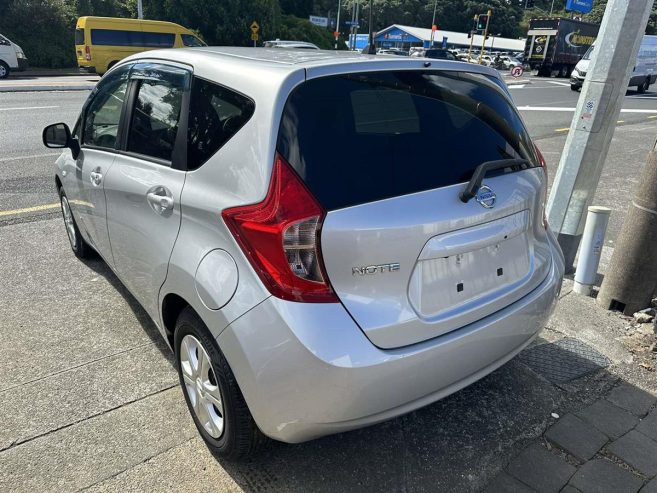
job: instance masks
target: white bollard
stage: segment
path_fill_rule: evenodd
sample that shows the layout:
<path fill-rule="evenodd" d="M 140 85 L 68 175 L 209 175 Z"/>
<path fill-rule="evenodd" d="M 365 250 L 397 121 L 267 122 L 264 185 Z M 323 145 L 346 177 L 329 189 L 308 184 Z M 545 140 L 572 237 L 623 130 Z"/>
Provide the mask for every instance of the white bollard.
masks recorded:
<path fill-rule="evenodd" d="M 579 256 L 576 269 L 574 286 L 573 289 L 576 293 L 584 295 L 590 295 L 592 287 L 595 282 L 596 278 L 607 227 L 611 210 L 605 207 L 592 206 L 589 207 L 581 244 Z"/>

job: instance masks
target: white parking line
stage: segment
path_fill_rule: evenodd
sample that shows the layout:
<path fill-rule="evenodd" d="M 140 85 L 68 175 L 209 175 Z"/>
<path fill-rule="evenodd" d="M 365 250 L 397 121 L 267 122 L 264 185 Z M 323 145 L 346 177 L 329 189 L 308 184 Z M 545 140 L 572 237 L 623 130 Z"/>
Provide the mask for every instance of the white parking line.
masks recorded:
<path fill-rule="evenodd" d="M 515 84 L 507 86 L 509 87 L 507 88 L 511 89 L 520 89 L 525 87 L 527 85 L 525 84 L 520 85 L 516 84 Z"/>
<path fill-rule="evenodd" d="M 569 87 L 570 85 L 569 83 L 554 81 L 549 81 L 549 80 L 545 82 L 547 82 L 551 84 L 553 84 L 561 86 Z"/>
<path fill-rule="evenodd" d="M 43 109 L 47 109 L 58 108 L 61 106 L 36 106 L 32 107 L 22 107 L 4 108 L 0 108 L 0 111 L 24 110 Z"/>
<path fill-rule="evenodd" d="M 520 111 L 535 111 L 558 112 L 574 112 L 576 108 L 572 107 L 548 107 L 526 106 L 520 106 L 516 108 Z M 621 109 L 621 113 L 653 114 L 657 114 L 657 110 L 647 109 Z"/>
<path fill-rule="evenodd" d="M 4 158 L 0 158 L 0 163 L 5 162 L 17 160 L 27 159 L 31 159 L 45 157 L 57 156 L 61 153 L 46 153 L 44 154 L 32 155 Z"/>

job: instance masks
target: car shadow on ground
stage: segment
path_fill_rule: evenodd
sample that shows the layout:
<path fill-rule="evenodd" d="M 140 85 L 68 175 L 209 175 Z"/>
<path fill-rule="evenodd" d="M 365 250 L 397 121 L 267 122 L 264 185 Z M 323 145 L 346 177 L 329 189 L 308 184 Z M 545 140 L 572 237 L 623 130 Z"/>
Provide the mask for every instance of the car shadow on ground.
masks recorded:
<path fill-rule="evenodd" d="M 174 369 L 176 368 L 175 359 L 173 353 L 160 333 L 157 327 L 150 317 L 141 305 L 128 290 L 109 267 L 102 258 L 95 254 L 90 258 L 81 260 L 85 265 L 99 275 L 105 278 L 122 297 L 147 335 Z"/>
<path fill-rule="evenodd" d="M 286 491 L 481 491 L 528 445 L 536 441 L 555 420 L 551 413 L 557 411 L 563 414 L 584 408 L 618 384 L 620 378 L 596 366 L 588 375 L 566 382 L 551 381 L 540 373 L 541 353 L 546 357 L 543 363 L 549 366 L 551 361 L 571 368 L 592 363 L 589 359 L 542 339 L 525 351 L 534 351 L 545 346 L 548 351 L 539 351 L 539 366 L 531 368 L 518 357 L 482 380 L 438 402 L 404 416 L 367 428 L 294 445 L 272 442 L 264 452 L 246 463 L 219 462 L 244 491 L 252 492 L 265 490 Z M 560 379 L 551 373 L 549 378 Z"/>

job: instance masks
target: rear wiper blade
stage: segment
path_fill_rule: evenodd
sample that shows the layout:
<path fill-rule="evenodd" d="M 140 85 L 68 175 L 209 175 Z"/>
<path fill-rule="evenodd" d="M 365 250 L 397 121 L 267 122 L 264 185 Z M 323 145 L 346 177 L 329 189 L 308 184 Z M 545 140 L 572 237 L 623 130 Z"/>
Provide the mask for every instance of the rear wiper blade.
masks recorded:
<path fill-rule="evenodd" d="M 475 197 L 477 192 L 481 186 L 482 181 L 486 173 L 490 171 L 501 169 L 509 167 L 522 166 L 526 167 L 532 165 L 527 159 L 501 159 L 499 160 L 488 161 L 479 165 L 475 170 L 471 179 L 463 190 L 459 193 L 459 197 L 462 202 L 466 203 L 471 199 Z"/>

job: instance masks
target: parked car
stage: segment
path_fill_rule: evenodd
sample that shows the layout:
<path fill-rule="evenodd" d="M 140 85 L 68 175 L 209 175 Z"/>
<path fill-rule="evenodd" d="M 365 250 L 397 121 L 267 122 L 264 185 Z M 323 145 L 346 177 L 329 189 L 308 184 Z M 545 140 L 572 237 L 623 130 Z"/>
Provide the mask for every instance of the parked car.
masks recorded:
<path fill-rule="evenodd" d="M 630 80 L 629 79 L 628 87 L 636 87 L 639 93 L 644 93 L 649 90 L 650 85 L 655 83 L 657 79 L 657 36 L 651 35 L 644 35 L 641 42 Z M 576 91 L 580 90 L 585 79 L 595 47 L 595 42 L 587 51 L 572 71 L 570 81 L 571 90 Z"/>
<path fill-rule="evenodd" d="M 545 219 L 546 164 L 532 141 L 497 70 L 454 61 L 290 51 L 284 58 L 270 48 L 212 48 L 153 51 L 126 58 L 109 71 L 92 91 L 72 131 L 62 122 L 44 128 L 45 146 L 64 149 L 53 170 L 72 253 L 83 259 L 97 252 L 149 314 L 174 353 L 183 395 L 201 436 L 216 455 L 234 458 L 250 455 L 269 437 L 294 443 L 378 423 L 425 406 L 476 381 L 506 363 L 528 345 L 546 323 L 558 298 L 564 269 L 562 253 Z"/>
<path fill-rule="evenodd" d="M 27 69 L 28 65 L 28 61 L 21 47 L 14 43 L 4 36 L 0 34 L 0 80 L 8 77 L 11 71 L 23 71 Z"/>
<path fill-rule="evenodd" d="M 130 55 L 149 50 L 160 48 L 197 47 L 206 45 L 193 32 L 177 24 L 169 22 L 138 19 L 87 16 L 78 18 L 75 33 L 75 44 L 77 60 L 80 71 L 86 73 L 95 73 L 102 75 L 117 62 Z"/>
<path fill-rule="evenodd" d="M 403 51 L 399 49 L 380 49 L 377 53 L 377 54 L 384 55 L 386 55 L 407 56 L 409 56 L 408 52 Z"/>
<path fill-rule="evenodd" d="M 413 57 L 422 57 L 435 59 L 452 60 L 456 60 L 456 58 L 450 51 L 446 49 L 436 48 L 429 48 L 431 49 L 416 50 L 410 55 Z"/>
<path fill-rule="evenodd" d="M 272 40 L 270 41 L 266 41 L 264 44 L 265 47 L 275 48 L 292 49 L 304 49 L 319 50 L 320 48 L 314 44 L 309 42 L 299 41 Z"/>
<path fill-rule="evenodd" d="M 523 66 L 522 62 L 510 56 L 506 55 L 500 57 L 504 68 L 506 69 L 510 69 L 517 66 Z"/>

